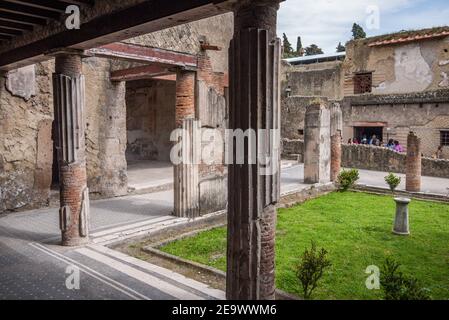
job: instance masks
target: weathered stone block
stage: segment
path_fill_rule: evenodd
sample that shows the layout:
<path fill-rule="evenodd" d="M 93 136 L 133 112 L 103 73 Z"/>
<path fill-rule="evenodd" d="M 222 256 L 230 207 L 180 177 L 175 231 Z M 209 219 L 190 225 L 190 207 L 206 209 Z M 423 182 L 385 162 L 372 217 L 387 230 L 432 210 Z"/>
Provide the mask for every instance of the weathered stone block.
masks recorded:
<path fill-rule="evenodd" d="M 307 108 L 305 120 L 305 135 L 304 176 L 305 182 L 310 184 L 321 183 L 326 183 L 330 182 L 330 164 L 331 160 L 330 139 L 330 111 L 325 100 L 318 100 Z"/>
<path fill-rule="evenodd" d="M 36 82 L 35 65 L 32 65 L 25 67 L 14 70 L 7 73 L 6 88 L 12 95 L 24 98 L 27 102 L 32 96 L 36 95 Z"/>

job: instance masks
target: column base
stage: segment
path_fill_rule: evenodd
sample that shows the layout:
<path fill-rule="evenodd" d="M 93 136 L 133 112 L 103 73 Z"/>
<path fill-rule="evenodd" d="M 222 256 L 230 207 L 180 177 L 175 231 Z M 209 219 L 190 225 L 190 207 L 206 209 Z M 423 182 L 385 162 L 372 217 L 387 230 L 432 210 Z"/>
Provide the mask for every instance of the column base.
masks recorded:
<path fill-rule="evenodd" d="M 399 232 L 394 230 L 391 232 L 395 235 L 402 236 L 409 236 L 410 234 L 410 232 Z"/>
<path fill-rule="evenodd" d="M 61 245 L 67 247 L 78 247 L 88 245 L 90 242 L 90 238 L 88 237 L 84 238 L 80 238 L 64 240 L 63 238 Z"/>

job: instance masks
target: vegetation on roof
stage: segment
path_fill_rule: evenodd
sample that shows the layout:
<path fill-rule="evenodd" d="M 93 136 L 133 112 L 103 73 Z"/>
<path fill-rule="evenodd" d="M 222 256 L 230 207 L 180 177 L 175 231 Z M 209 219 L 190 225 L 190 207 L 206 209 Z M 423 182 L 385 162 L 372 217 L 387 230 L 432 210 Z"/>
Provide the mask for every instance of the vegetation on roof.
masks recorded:
<path fill-rule="evenodd" d="M 402 38 L 406 38 L 416 36 L 421 36 L 430 34 L 431 35 L 435 35 L 444 32 L 449 32 L 449 26 L 440 26 L 442 27 L 437 27 L 418 30 L 405 30 L 393 33 L 377 36 L 372 37 L 364 39 L 359 39 L 362 40 L 369 41 L 370 43 L 375 42 L 393 40 Z"/>

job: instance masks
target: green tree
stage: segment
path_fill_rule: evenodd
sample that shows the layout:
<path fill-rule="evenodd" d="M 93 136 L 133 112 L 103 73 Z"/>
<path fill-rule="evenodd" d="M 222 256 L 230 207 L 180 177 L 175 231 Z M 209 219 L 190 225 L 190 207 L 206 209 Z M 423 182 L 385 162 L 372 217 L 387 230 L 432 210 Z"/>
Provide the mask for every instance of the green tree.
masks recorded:
<path fill-rule="evenodd" d="M 343 45 L 342 44 L 340 41 L 336 49 L 338 53 L 339 52 L 345 52 L 346 50 L 345 46 Z"/>
<path fill-rule="evenodd" d="M 297 41 L 297 47 L 296 52 L 297 56 L 303 56 L 304 54 L 304 49 L 302 45 L 302 40 L 300 36 L 298 36 Z"/>
<path fill-rule="evenodd" d="M 353 39 L 357 40 L 358 39 L 362 39 L 366 38 L 366 34 L 362 27 L 359 24 L 355 23 L 353 25 L 352 31 L 353 35 Z"/>
<path fill-rule="evenodd" d="M 283 57 L 286 58 L 290 58 L 295 56 L 295 53 L 291 44 L 288 39 L 287 35 L 284 32 L 283 37 L 283 46 L 284 50 Z"/>
<path fill-rule="evenodd" d="M 320 48 L 315 44 L 313 44 L 306 48 L 305 49 L 305 55 L 308 56 L 322 54 L 324 53 L 321 48 Z"/>

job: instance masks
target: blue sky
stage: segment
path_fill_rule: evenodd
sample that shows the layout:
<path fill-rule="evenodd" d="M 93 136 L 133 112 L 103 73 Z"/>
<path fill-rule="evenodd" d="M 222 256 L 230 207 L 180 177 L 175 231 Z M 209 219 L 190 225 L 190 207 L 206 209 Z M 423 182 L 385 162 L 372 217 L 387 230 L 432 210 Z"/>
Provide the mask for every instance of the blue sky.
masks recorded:
<path fill-rule="evenodd" d="M 279 37 L 285 32 L 295 49 L 297 36 L 302 36 L 303 47 L 314 43 L 321 47 L 327 53 L 333 53 L 339 41 L 343 43 L 351 39 L 351 29 L 354 22 L 360 23 L 369 36 L 379 35 L 403 30 L 418 29 L 430 27 L 449 25 L 449 0 L 288 0 L 283 3 L 279 12 L 278 29 Z M 367 25 L 367 21 L 376 21 L 369 18 L 376 17 L 376 9 L 379 13 L 379 28 L 371 28 Z"/>

